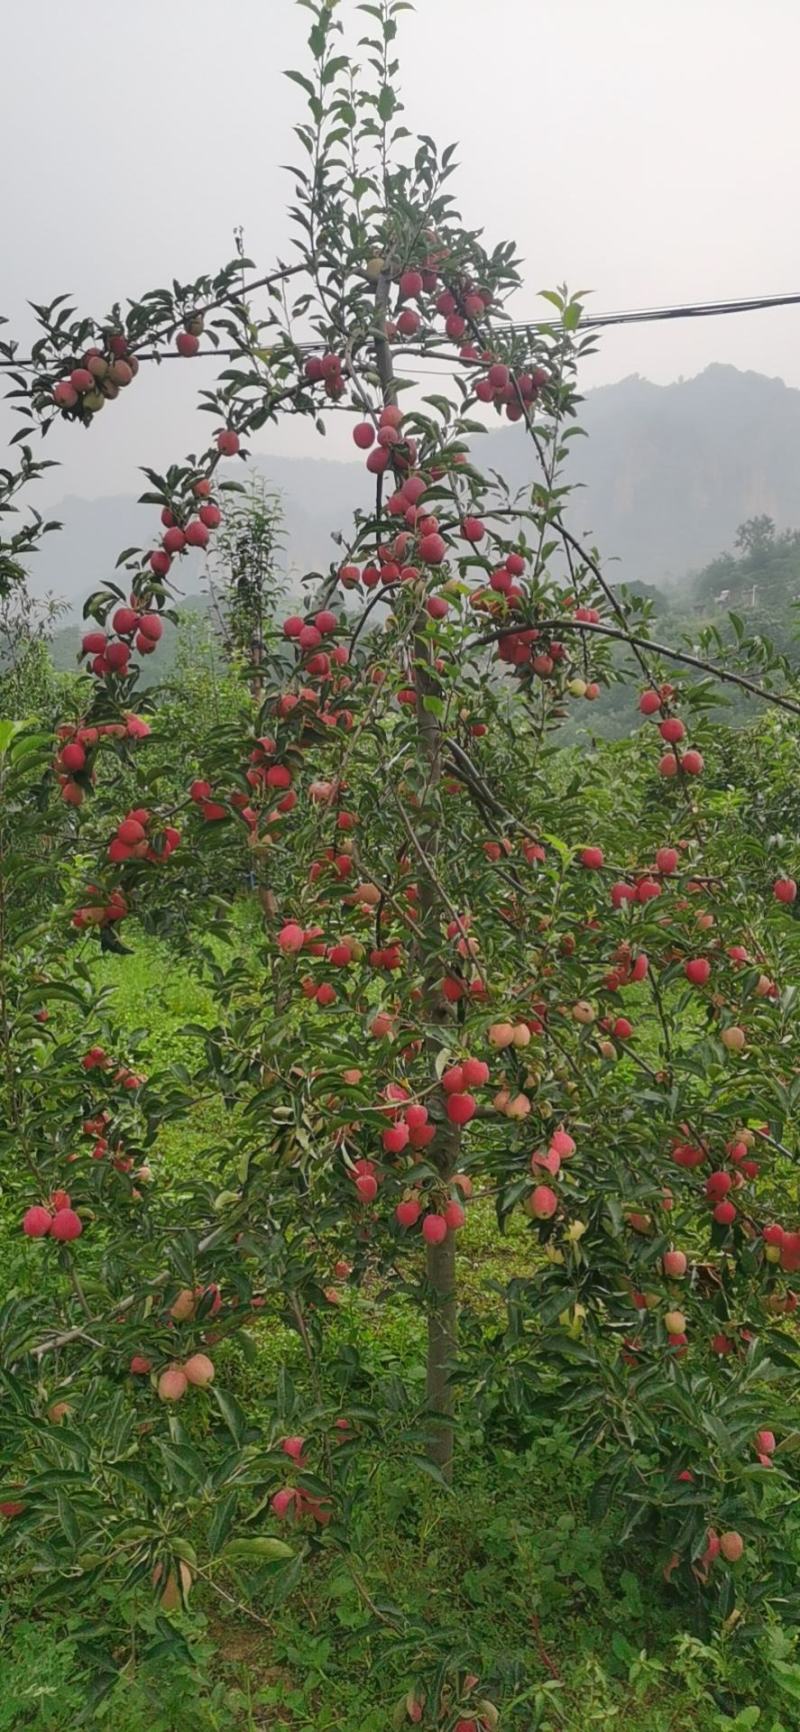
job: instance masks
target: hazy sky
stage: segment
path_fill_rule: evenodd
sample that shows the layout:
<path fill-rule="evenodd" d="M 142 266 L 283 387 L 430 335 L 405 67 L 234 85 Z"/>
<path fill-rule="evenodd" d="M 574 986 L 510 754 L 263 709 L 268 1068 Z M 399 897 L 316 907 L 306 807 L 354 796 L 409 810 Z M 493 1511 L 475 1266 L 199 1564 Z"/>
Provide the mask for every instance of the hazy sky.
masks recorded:
<path fill-rule="evenodd" d="M 493 240 L 515 236 L 524 258 L 526 289 L 518 311 L 535 313 L 537 289 L 562 281 L 592 289 L 596 310 L 799 290 L 797 190 L 800 179 L 800 133 L 796 124 L 800 21 L 798 0 L 568 0 L 419 0 L 401 30 L 406 123 L 460 145 L 456 190 L 465 219 Z M 242 224 L 248 253 L 262 269 L 289 246 L 284 210 L 289 182 L 277 165 L 294 157 L 291 125 L 301 117 L 302 93 L 281 76 L 283 67 L 303 65 L 308 14 L 286 0 L 29 0 L 11 0 L 4 12 L 0 160 L 3 164 L 1 310 L 23 334 L 26 297 L 43 301 L 68 288 L 82 308 L 101 314 L 113 299 L 213 268 L 233 254 L 232 230 Z M 104 411 L 101 436 L 56 429 L 47 454 L 65 460 L 47 493 L 131 491 L 139 462 L 167 463 L 198 442 L 191 411 L 199 368 L 172 362 L 167 370 L 147 369 L 123 400 Z M 721 360 L 800 383 L 800 308 L 607 333 L 582 378 L 585 389 L 636 372 L 665 383 Z M 322 442 L 301 423 L 261 434 L 257 449 L 350 456 L 346 424 Z M 344 0 L 342 12 L 354 41 L 363 20 L 353 0 Z"/>

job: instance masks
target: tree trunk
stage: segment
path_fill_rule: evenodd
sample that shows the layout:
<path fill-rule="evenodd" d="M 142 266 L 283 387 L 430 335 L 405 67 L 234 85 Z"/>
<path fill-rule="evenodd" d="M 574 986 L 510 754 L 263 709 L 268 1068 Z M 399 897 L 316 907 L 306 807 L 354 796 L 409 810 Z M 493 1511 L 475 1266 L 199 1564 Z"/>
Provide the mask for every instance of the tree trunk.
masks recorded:
<path fill-rule="evenodd" d="M 429 1410 L 437 1416 L 428 1448 L 430 1459 L 443 1473 L 448 1480 L 452 1477 L 454 1434 L 452 1419 L 454 1407 L 450 1376 L 457 1345 L 457 1316 L 455 1238 L 451 1232 L 442 1244 L 427 1246 L 426 1270 L 429 1289 L 426 1391 Z"/>
<path fill-rule="evenodd" d="M 427 1313 L 428 1339 L 426 1391 L 428 1409 L 435 1417 L 429 1449 L 430 1458 L 450 1480 L 452 1473 L 454 1445 L 453 1413 L 454 1405 L 450 1376 L 457 1349 L 457 1319 L 455 1234 L 449 1232 L 442 1244 L 427 1247 L 428 1308 Z M 439 823 L 421 826 L 419 839 L 432 871 L 419 864 L 419 918 L 423 932 L 432 936 L 431 955 L 421 957 L 424 978 L 423 1001 L 428 1028 L 442 1027 L 442 1036 L 429 1035 L 428 1046 L 433 1074 L 451 1016 L 442 999 L 440 984 L 441 963 L 437 938 L 442 914 L 441 894 L 435 881 L 441 851 Z M 414 639 L 415 678 L 420 749 L 428 764 L 431 791 L 436 791 L 441 775 L 441 730 L 437 718 L 423 707 L 425 695 L 438 695 L 438 684 L 431 666 L 432 650 L 421 634 Z M 448 1185 L 459 1164 L 461 1130 L 448 1121 L 442 1109 L 442 1121 L 432 1155 L 443 1183 Z M 445 1096 L 438 1089 L 440 1104 L 444 1110 Z"/>
<path fill-rule="evenodd" d="M 433 1418 L 428 1455 L 449 1481 L 452 1475 L 454 1445 L 452 1372 L 457 1346 L 457 1318 L 455 1237 L 450 1231 L 442 1244 L 426 1246 L 427 1306 L 427 1350 L 426 1401 Z M 413 646 L 419 752 L 428 764 L 430 792 L 435 799 L 441 775 L 441 728 L 435 713 L 425 708 L 424 697 L 439 695 L 431 647 L 421 629 L 426 617 L 420 614 L 420 628 L 414 633 Z M 419 864 L 419 914 L 423 932 L 436 934 L 443 909 L 435 878 L 440 841 L 438 821 L 423 827 L 419 840 L 432 871 Z M 385 404 L 398 403 L 390 345 L 384 336 L 390 283 L 383 273 L 376 286 L 376 323 L 375 356 Z M 419 955 L 424 977 L 423 1012 L 429 1026 L 448 1022 L 448 1014 L 440 994 L 438 946 L 432 938 L 432 956 Z M 443 1116 L 436 1164 L 443 1181 L 449 1181 L 458 1164 L 461 1132 Z M 441 1045 L 434 1035 L 428 1042 L 432 1070 Z M 378 477 L 377 510 L 380 521 L 383 479 Z"/>

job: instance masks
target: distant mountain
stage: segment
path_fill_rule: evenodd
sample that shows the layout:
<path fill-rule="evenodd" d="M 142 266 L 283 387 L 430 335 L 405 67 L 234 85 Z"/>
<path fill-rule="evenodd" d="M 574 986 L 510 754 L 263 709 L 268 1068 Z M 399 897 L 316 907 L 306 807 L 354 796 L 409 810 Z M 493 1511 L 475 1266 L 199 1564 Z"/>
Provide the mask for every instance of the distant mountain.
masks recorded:
<path fill-rule="evenodd" d="M 587 395 L 581 419 L 590 437 L 573 441 L 572 476 L 585 484 L 584 495 L 573 498 L 570 521 L 592 531 L 604 556 L 619 555 L 621 576 L 660 583 L 680 580 L 689 569 L 696 571 L 733 542 L 737 526 L 745 520 L 765 513 L 781 528 L 800 526 L 800 392 L 778 379 L 715 364 L 696 377 L 661 387 L 635 376 Z M 513 443 L 505 431 L 502 437 L 510 460 Z"/>
<path fill-rule="evenodd" d="M 571 526 L 599 547 L 615 580 L 652 582 L 669 587 L 732 544 L 739 523 L 765 513 L 782 529 L 800 524 L 800 391 L 756 373 L 715 364 L 693 379 L 659 387 L 636 375 L 587 394 L 579 418 L 589 437 L 573 439 L 569 478 L 578 485 L 567 510 Z M 52 592 L 74 605 L 112 572 L 120 548 L 141 542 L 145 515 L 131 497 L 90 499 L 66 498 L 50 512 L 64 523 L 62 534 L 47 537 L 32 574 L 35 593 Z M 331 533 L 346 528 L 355 507 L 364 502 L 363 470 L 359 463 L 287 458 L 259 459 L 257 466 L 284 495 L 288 574 L 325 566 L 335 552 Z M 475 442 L 479 466 L 500 469 L 515 487 L 533 478 L 530 447 L 518 427 L 504 426 Z M 186 592 L 200 589 L 200 561 L 180 567 Z"/>

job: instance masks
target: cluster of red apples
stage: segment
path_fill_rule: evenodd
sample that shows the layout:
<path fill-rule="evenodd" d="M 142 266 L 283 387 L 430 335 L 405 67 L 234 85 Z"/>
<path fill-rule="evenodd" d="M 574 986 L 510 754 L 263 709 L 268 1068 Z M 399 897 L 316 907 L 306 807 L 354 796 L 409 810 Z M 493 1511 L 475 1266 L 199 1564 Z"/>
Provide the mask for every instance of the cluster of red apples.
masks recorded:
<path fill-rule="evenodd" d="M 84 1229 L 84 1220 L 66 1191 L 58 1189 L 46 1201 L 30 1206 L 23 1216 L 22 1229 L 28 1238 L 50 1238 L 57 1242 L 69 1242 L 80 1237 Z M 91 1159 L 98 1162 L 110 1155 L 111 1164 L 117 1172 L 129 1176 L 133 1171 L 134 1163 L 131 1156 L 125 1154 L 122 1143 L 118 1140 L 111 1146 L 109 1141 L 112 1113 L 107 1106 L 98 1106 L 93 1103 L 83 1123 L 83 1135 L 91 1144 Z M 141 1087 L 145 1079 L 124 1064 L 116 1063 L 101 1045 L 93 1045 L 81 1058 L 81 1069 L 86 1077 L 96 1072 L 105 1078 L 104 1088 L 132 1093 Z M 145 1182 L 152 1176 L 149 1167 L 141 1166 L 133 1176 L 135 1180 Z M 65 1157 L 70 1164 L 77 1162 L 80 1157 L 74 1153 Z M 132 1187 L 129 1195 L 138 1202 L 141 1194 Z"/>
<path fill-rule="evenodd" d="M 65 803 L 76 807 L 81 805 L 85 797 L 86 788 L 94 783 L 97 748 L 102 740 L 124 739 L 139 740 L 147 737 L 151 731 L 149 725 L 143 718 L 129 712 L 121 722 L 91 724 L 83 723 L 63 723 L 56 732 L 60 744 L 55 758 L 54 767 Z"/>
<path fill-rule="evenodd" d="M 139 368 L 139 364 L 124 335 L 118 332 L 109 332 L 104 335 L 102 347 L 93 346 L 86 350 L 78 364 L 56 383 L 52 390 L 53 402 L 66 418 L 87 422 L 102 409 L 107 401 L 115 399 L 123 389 L 130 385 Z"/>

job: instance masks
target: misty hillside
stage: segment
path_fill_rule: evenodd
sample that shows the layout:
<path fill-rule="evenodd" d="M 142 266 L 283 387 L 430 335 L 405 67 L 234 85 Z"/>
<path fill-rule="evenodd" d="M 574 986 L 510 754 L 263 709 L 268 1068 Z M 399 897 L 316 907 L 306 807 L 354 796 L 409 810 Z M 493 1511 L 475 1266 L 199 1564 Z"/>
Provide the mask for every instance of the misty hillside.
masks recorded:
<path fill-rule="evenodd" d="M 765 514 L 787 529 L 800 523 L 800 392 L 777 379 L 716 364 L 692 379 L 661 387 L 635 376 L 589 394 L 582 419 L 591 439 L 573 441 L 573 477 L 585 483 L 585 495 L 573 502 L 572 523 L 592 532 L 605 556 L 620 555 L 622 576 L 660 582 L 679 579 L 689 570 L 697 570 L 732 543 L 738 523 Z M 513 443 L 505 431 L 501 436 L 510 456 Z"/>
<path fill-rule="evenodd" d="M 800 524 L 800 392 L 775 379 L 715 364 L 696 377 L 663 387 L 636 376 L 588 393 L 580 413 L 589 438 L 573 440 L 570 478 L 581 485 L 569 505 L 571 527 L 599 546 L 606 560 L 616 560 L 614 580 L 645 580 L 669 587 L 731 545 L 738 523 L 765 513 L 781 528 Z M 47 537 L 32 574 L 35 593 L 52 592 L 74 604 L 111 574 L 120 548 L 141 542 L 149 519 L 133 498 L 71 499 L 62 500 L 51 512 L 64 523 L 62 534 Z M 353 508 L 364 501 L 364 475 L 360 463 L 274 457 L 259 459 L 258 466 L 284 494 L 288 571 L 296 573 L 326 565 L 334 551 L 330 531 L 346 527 Z M 503 471 L 514 486 L 530 477 L 530 448 L 518 427 L 504 426 L 479 441 L 478 462 Z M 182 564 L 180 577 L 188 593 L 200 588 L 200 561 Z"/>

